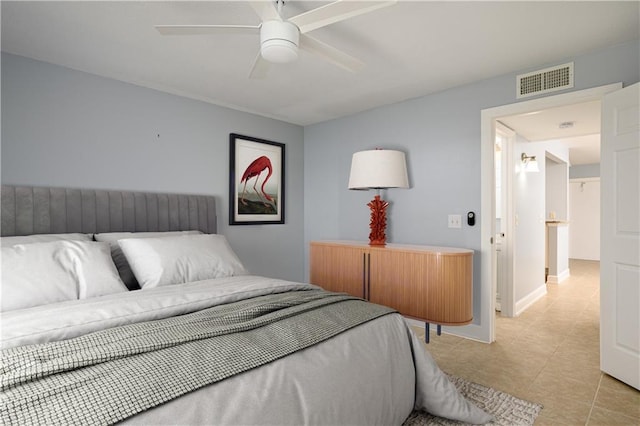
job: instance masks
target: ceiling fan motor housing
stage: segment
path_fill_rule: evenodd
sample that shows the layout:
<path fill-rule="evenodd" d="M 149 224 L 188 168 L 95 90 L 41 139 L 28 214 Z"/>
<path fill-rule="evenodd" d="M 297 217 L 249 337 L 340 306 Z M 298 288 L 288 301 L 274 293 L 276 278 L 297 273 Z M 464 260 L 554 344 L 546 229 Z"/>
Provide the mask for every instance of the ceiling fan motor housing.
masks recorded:
<path fill-rule="evenodd" d="M 298 27 L 291 23 L 284 21 L 273 20 L 263 22 L 260 29 L 261 49 L 261 54 L 264 59 L 270 62 L 281 63 L 285 63 L 295 61 L 298 56 L 299 32 Z"/>

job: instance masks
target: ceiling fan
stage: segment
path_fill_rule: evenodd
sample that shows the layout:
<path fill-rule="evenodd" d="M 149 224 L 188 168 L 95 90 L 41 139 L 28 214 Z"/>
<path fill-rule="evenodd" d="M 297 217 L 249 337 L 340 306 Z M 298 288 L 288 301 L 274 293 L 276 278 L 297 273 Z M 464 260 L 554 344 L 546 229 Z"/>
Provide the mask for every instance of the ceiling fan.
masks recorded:
<path fill-rule="evenodd" d="M 260 49 L 249 75 L 250 78 L 260 78 L 265 76 L 270 63 L 285 63 L 297 60 L 299 48 L 316 55 L 333 64 L 352 72 L 356 72 L 364 66 L 363 62 L 306 34 L 313 30 L 385 7 L 395 4 L 398 0 L 368 1 L 352 1 L 339 0 L 287 19 L 282 18 L 283 0 L 248 1 L 262 21 L 260 25 L 156 25 L 155 28 L 163 35 L 190 35 L 260 33 Z"/>

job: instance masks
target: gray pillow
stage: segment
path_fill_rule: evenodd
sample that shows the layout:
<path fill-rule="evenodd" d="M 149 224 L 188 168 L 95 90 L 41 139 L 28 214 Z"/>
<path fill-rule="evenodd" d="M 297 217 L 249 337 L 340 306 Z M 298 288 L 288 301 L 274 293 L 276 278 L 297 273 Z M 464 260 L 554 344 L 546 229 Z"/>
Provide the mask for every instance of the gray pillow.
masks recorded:
<path fill-rule="evenodd" d="M 122 250 L 118 244 L 118 240 L 133 238 L 150 238 L 196 234 L 202 234 L 202 232 L 195 230 L 190 231 L 178 231 L 156 232 L 136 232 L 99 233 L 94 235 L 95 240 L 101 242 L 107 242 L 111 250 L 111 255 L 119 273 L 121 279 L 129 290 L 138 290 L 140 287 L 126 258 Z"/>

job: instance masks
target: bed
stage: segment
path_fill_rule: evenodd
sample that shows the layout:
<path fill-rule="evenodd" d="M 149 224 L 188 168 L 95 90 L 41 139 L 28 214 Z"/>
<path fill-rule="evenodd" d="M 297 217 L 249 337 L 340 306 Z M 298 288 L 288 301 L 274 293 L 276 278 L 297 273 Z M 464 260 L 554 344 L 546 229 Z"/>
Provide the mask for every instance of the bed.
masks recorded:
<path fill-rule="evenodd" d="M 2 361 L 0 419 L 3 424 L 247 424 L 400 425 L 415 408 L 462 422 L 483 424 L 492 418 L 462 397 L 438 367 L 400 315 L 387 308 L 341 294 L 326 292 L 316 286 L 250 275 L 223 236 L 216 234 L 215 197 L 207 196 L 58 188 L 22 187 L 2 185 Z"/>

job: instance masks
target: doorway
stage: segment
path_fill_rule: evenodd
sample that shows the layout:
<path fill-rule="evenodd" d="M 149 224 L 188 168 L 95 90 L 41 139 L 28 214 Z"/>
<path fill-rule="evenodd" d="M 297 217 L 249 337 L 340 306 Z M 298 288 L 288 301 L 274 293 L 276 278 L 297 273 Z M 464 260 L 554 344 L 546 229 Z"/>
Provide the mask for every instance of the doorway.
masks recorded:
<path fill-rule="evenodd" d="M 581 103 L 599 101 L 607 93 L 620 89 L 622 84 L 610 85 L 527 101 L 484 110 L 481 117 L 482 151 L 482 173 L 481 206 L 482 215 L 481 224 L 481 244 L 482 280 L 483 284 L 482 291 L 483 308 L 481 321 L 489 323 L 489 332 L 488 341 L 495 342 L 495 307 L 497 288 L 497 274 L 496 247 L 494 243 L 496 232 L 496 207 L 495 156 L 496 122 L 503 121 L 505 117 L 516 116 L 524 117 L 537 115 L 549 109 L 566 107 Z M 506 288 L 505 293 L 514 286 L 514 274 L 509 274 L 505 282 Z M 513 244 L 514 232 L 506 232 L 503 244 Z M 515 229 L 518 223 L 518 218 L 515 214 L 508 220 L 507 229 L 511 226 Z M 508 171 L 513 181 L 516 172 L 513 167 Z M 515 300 L 506 301 L 515 312 Z M 543 224 L 546 217 L 544 210 L 539 219 Z M 505 311 L 505 300 L 501 298 L 501 310 Z M 539 158 L 544 161 L 545 153 Z"/>
<path fill-rule="evenodd" d="M 565 141 L 576 132 L 599 131 L 599 101 L 586 104 L 582 103 L 562 108 L 551 108 L 537 113 L 502 117 L 496 124 L 496 155 L 496 233 L 495 237 L 496 257 L 496 307 L 504 317 L 517 317 L 546 293 L 547 267 L 550 271 L 549 280 L 557 283 L 568 278 L 568 206 L 569 148 Z M 587 119 L 570 131 L 559 132 L 555 123 L 562 121 L 566 117 L 582 116 L 585 109 L 598 111 L 592 120 L 597 126 L 586 125 Z M 503 164 L 503 156 L 516 166 L 508 167 Z M 513 136 L 505 137 L 505 123 Z M 504 294 L 506 303 L 497 304 Z"/>

